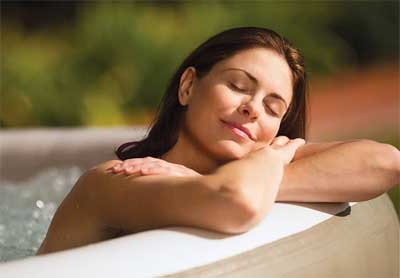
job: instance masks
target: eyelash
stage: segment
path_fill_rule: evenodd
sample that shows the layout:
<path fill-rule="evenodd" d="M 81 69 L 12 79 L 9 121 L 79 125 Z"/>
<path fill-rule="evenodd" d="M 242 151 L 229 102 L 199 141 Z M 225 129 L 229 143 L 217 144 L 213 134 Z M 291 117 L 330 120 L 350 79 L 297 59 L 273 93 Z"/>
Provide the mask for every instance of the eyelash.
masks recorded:
<path fill-rule="evenodd" d="M 230 87 L 231 87 L 235 90 L 241 92 L 246 92 L 247 90 L 239 88 L 232 83 L 229 83 Z"/>
<path fill-rule="evenodd" d="M 231 87 L 235 90 L 241 92 L 245 92 L 248 90 L 242 89 L 241 89 L 236 86 L 232 83 L 229 83 L 230 87 Z M 269 106 L 265 104 L 265 108 L 266 106 L 267 108 L 273 115 L 274 116 L 278 117 L 279 115 L 272 110 Z"/>

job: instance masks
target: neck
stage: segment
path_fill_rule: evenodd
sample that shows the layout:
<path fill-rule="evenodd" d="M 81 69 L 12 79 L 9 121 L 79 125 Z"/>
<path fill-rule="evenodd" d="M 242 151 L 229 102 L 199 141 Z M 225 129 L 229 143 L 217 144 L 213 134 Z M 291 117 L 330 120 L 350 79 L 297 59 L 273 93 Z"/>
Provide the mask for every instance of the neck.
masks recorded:
<path fill-rule="evenodd" d="M 198 142 L 195 142 L 191 136 L 184 132 L 180 132 L 177 143 L 171 148 L 168 152 L 161 156 L 161 159 L 165 160 L 172 163 L 179 164 L 183 165 L 201 174 L 208 174 L 214 171 L 221 163 L 205 150 L 201 146 Z"/>

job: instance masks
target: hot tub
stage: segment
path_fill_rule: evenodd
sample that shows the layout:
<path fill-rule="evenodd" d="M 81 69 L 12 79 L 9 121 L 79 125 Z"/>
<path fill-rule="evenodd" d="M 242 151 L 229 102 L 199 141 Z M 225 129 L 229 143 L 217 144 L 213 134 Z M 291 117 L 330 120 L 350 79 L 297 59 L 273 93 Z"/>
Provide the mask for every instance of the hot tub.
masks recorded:
<path fill-rule="evenodd" d="M 123 277 L 399 277 L 399 222 L 392 204 L 386 194 L 367 202 L 351 203 L 276 203 L 262 222 L 249 232 L 239 235 L 229 236 L 205 230 L 185 227 L 171 227 L 134 234 L 78 248 L 40 256 L 34 256 L 57 206 L 79 176 L 87 169 L 105 160 L 114 159 L 113 149 L 123 142 L 141 138 L 145 133 L 145 128 L 97 129 L 41 129 L 9 130 L 1 132 L 0 151 L 1 156 L 0 173 L 1 177 L 0 204 L 0 277 Z"/>

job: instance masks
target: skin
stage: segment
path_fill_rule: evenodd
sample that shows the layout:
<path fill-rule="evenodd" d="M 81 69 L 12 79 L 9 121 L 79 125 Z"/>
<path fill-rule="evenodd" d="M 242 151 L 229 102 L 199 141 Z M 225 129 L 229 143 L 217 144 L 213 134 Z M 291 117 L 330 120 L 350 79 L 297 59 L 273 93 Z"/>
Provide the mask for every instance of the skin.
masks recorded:
<path fill-rule="evenodd" d="M 197 79 L 195 69 L 191 67 L 187 69 L 182 76 L 179 94 L 180 104 L 188 106 L 184 124 L 180 132 L 177 144 L 161 158 L 167 161 L 184 165 L 202 174 L 209 173 L 228 161 L 241 158 L 253 151 L 270 144 L 278 132 L 280 123 L 292 98 L 292 84 L 291 71 L 285 60 L 273 51 L 267 49 L 257 48 L 240 52 L 236 55 L 215 65 L 207 75 L 201 79 Z M 249 130 L 255 139 L 240 140 L 221 120 L 238 122 Z M 244 71 L 250 74 L 258 80 L 257 85 L 246 75 Z M 274 97 L 273 93 L 280 95 L 283 101 Z"/>
<path fill-rule="evenodd" d="M 342 142 L 306 143 L 301 139 L 291 139 L 284 136 L 276 137 L 281 120 L 292 99 L 291 73 L 284 59 L 271 50 L 257 48 L 243 51 L 234 56 L 215 65 L 205 77 L 198 79 L 194 68 L 189 68 L 183 73 L 178 94 L 181 104 L 187 106 L 187 113 L 176 145 L 159 159 L 150 157 L 133 159 L 107 161 L 88 170 L 79 180 L 57 210 L 44 241 L 37 254 L 42 254 L 80 246 L 128 234 L 170 226 L 189 226 L 207 229 L 229 234 L 243 233 L 255 226 L 268 212 L 275 201 L 320 202 L 366 201 L 383 193 L 399 182 L 400 164 L 400 153 L 394 146 L 363 139 Z M 225 126 L 221 120 L 237 122 L 246 127 L 252 135 L 252 139 L 240 136 L 233 130 Z M 246 71 L 257 79 L 257 84 L 251 81 L 242 70 Z M 241 70 L 226 70 L 230 68 L 240 68 Z M 278 99 L 273 93 L 281 97 L 283 101 Z"/>

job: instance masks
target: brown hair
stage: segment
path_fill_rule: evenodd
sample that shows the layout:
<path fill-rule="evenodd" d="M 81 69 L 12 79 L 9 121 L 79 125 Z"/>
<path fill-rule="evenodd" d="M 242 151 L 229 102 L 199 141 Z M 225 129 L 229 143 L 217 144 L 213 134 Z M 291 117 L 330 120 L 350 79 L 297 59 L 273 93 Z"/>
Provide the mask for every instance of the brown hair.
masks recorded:
<path fill-rule="evenodd" d="M 202 78 L 210 71 L 215 64 L 234 55 L 240 51 L 252 48 L 261 47 L 273 50 L 284 57 L 288 64 L 292 72 L 293 82 L 293 98 L 288 110 L 282 120 L 277 136 L 284 135 L 290 138 L 302 138 L 306 139 L 307 119 L 307 89 L 306 74 L 303 59 L 299 51 L 291 45 L 289 41 L 270 29 L 255 27 L 241 27 L 227 30 L 213 36 L 198 47 L 187 57 L 179 67 L 171 79 L 159 106 L 157 115 L 153 121 L 148 135 L 142 141 L 129 142 L 119 146 L 115 152 L 119 159 L 123 160 L 131 158 L 149 156 L 156 157 L 160 157 L 176 144 L 178 137 L 179 131 L 186 107 L 180 104 L 178 98 L 178 92 L 181 76 L 187 67 L 193 66 L 196 69 L 197 77 Z"/>

